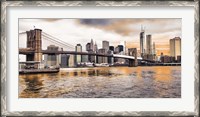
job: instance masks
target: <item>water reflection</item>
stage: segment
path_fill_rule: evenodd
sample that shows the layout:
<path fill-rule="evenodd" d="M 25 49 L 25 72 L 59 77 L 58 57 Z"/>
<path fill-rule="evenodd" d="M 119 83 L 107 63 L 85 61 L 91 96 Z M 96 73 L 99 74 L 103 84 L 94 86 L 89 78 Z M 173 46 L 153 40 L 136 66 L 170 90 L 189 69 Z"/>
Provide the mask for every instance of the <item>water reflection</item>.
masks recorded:
<path fill-rule="evenodd" d="M 31 97 L 46 98 L 50 97 L 51 98 L 181 98 L 181 67 L 175 66 L 167 66 L 165 67 L 115 67 L 93 68 L 73 68 L 63 69 L 58 73 L 51 74 L 31 75 L 20 75 L 19 86 L 19 97 L 25 98 L 25 97 L 29 98 Z"/>
<path fill-rule="evenodd" d="M 44 81 L 38 78 L 40 76 L 35 75 L 29 76 L 24 75 L 23 77 L 24 79 L 24 84 L 26 87 L 21 94 L 21 97 L 26 97 L 26 95 L 31 95 L 29 96 L 35 97 L 39 96 L 40 91 L 43 87 L 43 83 L 42 82 Z"/>

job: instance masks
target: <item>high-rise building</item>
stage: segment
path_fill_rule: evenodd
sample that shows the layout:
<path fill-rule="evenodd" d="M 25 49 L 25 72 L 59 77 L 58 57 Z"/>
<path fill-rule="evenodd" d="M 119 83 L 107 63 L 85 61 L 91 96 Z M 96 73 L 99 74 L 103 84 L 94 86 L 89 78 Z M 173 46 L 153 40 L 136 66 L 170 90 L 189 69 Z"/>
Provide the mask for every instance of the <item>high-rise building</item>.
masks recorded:
<path fill-rule="evenodd" d="M 96 41 L 94 47 L 94 52 L 97 53 L 98 51 L 98 47 L 96 43 Z"/>
<path fill-rule="evenodd" d="M 86 51 L 91 51 L 91 43 L 87 43 L 86 46 Z"/>
<path fill-rule="evenodd" d="M 91 51 L 94 51 L 94 46 L 93 39 L 91 39 L 90 47 Z"/>
<path fill-rule="evenodd" d="M 114 53 L 114 46 L 109 46 L 109 50 L 113 51 Z"/>
<path fill-rule="evenodd" d="M 152 54 L 152 36 L 150 35 L 146 35 L 146 54 Z"/>
<path fill-rule="evenodd" d="M 177 56 L 181 56 L 181 38 L 179 37 L 174 37 L 176 38 L 170 39 L 170 56 L 175 57 L 176 61 L 177 60 Z"/>
<path fill-rule="evenodd" d="M 126 50 L 126 41 L 121 41 L 120 44 L 121 45 L 123 46 L 123 54 L 125 55 L 127 53 Z"/>
<path fill-rule="evenodd" d="M 81 44 L 77 44 L 75 48 L 76 50 L 76 52 L 82 52 L 82 48 Z M 81 55 L 76 55 L 76 63 L 81 63 L 82 59 Z"/>
<path fill-rule="evenodd" d="M 104 41 L 102 42 L 103 48 L 104 49 L 106 50 L 106 53 L 109 49 L 109 42 L 108 41 Z"/>
<path fill-rule="evenodd" d="M 98 56 L 98 63 L 108 63 L 108 61 L 107 57 Z M 102 49 L 104 48 L 98 50 L 99 55 L 100 54 L 106 54 L 107 53 L 106 49 Z"/>
<path fill-rule="evenodd" d="M 58 55 L 46 55 L 45 59 L 46 63 L 46 66 L 58 66 L 59 64 Z M 52 51 L 58 51 L 58 46 L 52 45 L 51 45 L 47 47 L 47 50 Z"/>
<path fill-rule="evenodd" d="M 119 53 L 125 51 L 122 49 L 124 49 L 123 45 L 118 45 L 119 51 Z"/>
<path fill-rule="evenodd" d="M 62 54 L 61 57 L 61 68 L 65 68 L 68 67 L 68 66 L 69 62 L 68 64 L 69 57 L 70 56 L 66 54 Z"/>
<path fill-rule="evenodd" d="M 70 55 L 69 58 L 69 65 L 68 63 L 69 67 L 75 67 L 76 66 L 75 63 L 75 55 Z"/>
<path fill-rule="evenodd" d="M 88 55 L 82 55 L 82 62 L 89 62 L 88 59 Z"/>
<path fill-rule="evenodd" d="M 152 51 L 153 55 L 156 55 L 155 42 L 153 42 L 153 53 Z"/>
<path fill-rule="evenodd" d="M 156 51 L 155 46 L 155 42 L 153 42 L 153 51 L 152 49 L 153 60 L 156 60 Z"/>
<path fill-rule="evenodd" d="M 143 27 L 141 27 L 140 38 L 140 53 L 142 57 L 145 52 L 145 29 L 144 31 Z"/>

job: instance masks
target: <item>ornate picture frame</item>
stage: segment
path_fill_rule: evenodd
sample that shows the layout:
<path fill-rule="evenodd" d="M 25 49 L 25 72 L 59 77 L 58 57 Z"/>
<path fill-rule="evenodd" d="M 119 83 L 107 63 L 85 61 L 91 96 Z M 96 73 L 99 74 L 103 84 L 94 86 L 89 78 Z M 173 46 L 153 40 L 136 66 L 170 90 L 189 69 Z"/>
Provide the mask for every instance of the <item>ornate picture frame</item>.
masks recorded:
<path fill-rule="evenodd" d="M 124 116 L 178 116 L 199 116 L 199 0 L 192 1 L 57 1 L 59 2 L 53 1 L 7 1 L 3 0 L 5 1 L 1 1 L 1 112 L 2 116 L 60 116 L 58 115 L 67 116 L 119 116 L 117 115 Z M 7 11 L 9 7 L 19 7 L 34 6 L 46 6 L 50 7 L 57 6 L 64 6 L 68 7 L 73 6 L 85 7 L 90 6 L 97 7 L 101 6 L 102 7 L 106 6 L 107 7 L 111 6 L 118 7 L 122 6 L 125 7 L 130 7 L 153 6 L 169 6 L 173 7 L 180 6 L 182 7 L 193 6 L 195 14 L 194 15 L 194 24 L 195 28 L 194 30 L 195 40 L 194 45 L 195 61 L 194 72 L 195 70 L 194 77 L 195 75 L 194 88 L 195 95 L 194 98 L 195 98 L 194 102 L 195 108 L 193 112 L 187 111 L 132 111 L 121 111 L 117 112 L 113 111 L 67 111 L 67 110 L 63 112 L 53 111 L 18 111 L 14 111 L 12 112 L 8 111 L 8 103 L 7 90 L 8 92 L 7 77 L 8 71 L 7 67 L 6 67 L 9 62 L 7 56 L 7 36 L 8 36 L 6 31 L 7 23 Z"/>

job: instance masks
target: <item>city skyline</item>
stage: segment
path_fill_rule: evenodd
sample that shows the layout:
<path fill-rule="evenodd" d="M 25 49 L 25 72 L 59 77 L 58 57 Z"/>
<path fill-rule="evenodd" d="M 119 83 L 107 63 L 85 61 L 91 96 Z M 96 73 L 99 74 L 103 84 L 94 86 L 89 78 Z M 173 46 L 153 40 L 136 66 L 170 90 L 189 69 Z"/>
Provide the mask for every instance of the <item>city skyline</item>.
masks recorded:
<path fill-rule="evenodd" d="M 97 42 L 98 48 L 102 48 L 102 41 L 107 39 L 110 43 L 110 45 L 116 46 L 120 44 L 121 41 L 126 41 L 127 48 L 132 48 L 134 47 L 140 49 L 139 42 L 140 44 L 139 36 L 141 29 L 142 24 L 145 28 L 145 35 L 152 34 L 152 42 L 156 42 L 155 43 L 157 54 L 159 54 L 162 52 L 167 55 L 169 55 L 169 40 L 175 37 L 181 37 L 181 19 L 19 19 L 19 32 L 23 32 L 35 28 L 41 28 L 45 32 L 47 32 L 52 35 L 66 42 L 68 40 L 74 40 L 70 42 L 67 42 L 71 44 L 76 46 L 77 42 L 82 45 L 86 45 L 92 38 L 96 44 Z M 82 50 L 86 50 L 84 46 Z"/>

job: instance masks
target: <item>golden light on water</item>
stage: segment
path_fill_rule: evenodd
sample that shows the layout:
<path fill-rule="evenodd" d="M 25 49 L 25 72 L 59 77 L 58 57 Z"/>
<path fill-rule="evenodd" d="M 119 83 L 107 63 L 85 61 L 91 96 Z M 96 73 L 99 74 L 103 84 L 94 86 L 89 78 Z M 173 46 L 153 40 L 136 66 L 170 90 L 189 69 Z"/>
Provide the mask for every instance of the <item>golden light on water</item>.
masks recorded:
<path fill-rule="evenodd" d="M 81 98 L 88 97 L 100 97 L 104 98 L 109 97 L 117 97 L 121 98 L 126 97 L 133 97 L 131 98 L 137 97 L 142 98 L 147 97 L 145 98 L 152 97 L 180 97 L 181 93 L 181 66 L 158 66 L 148 67 L 142 66 L 144 67 L 108 67 L 86 68 L 70 68 L 62 69 L 59 73 L 45 74 L 35 74 L 19 75 L 19 97 L 24 98 L 46 98 L 50 97 L 55 98 L 61 97 L 65 98 L 70 97 L 77 97 Z"/>

